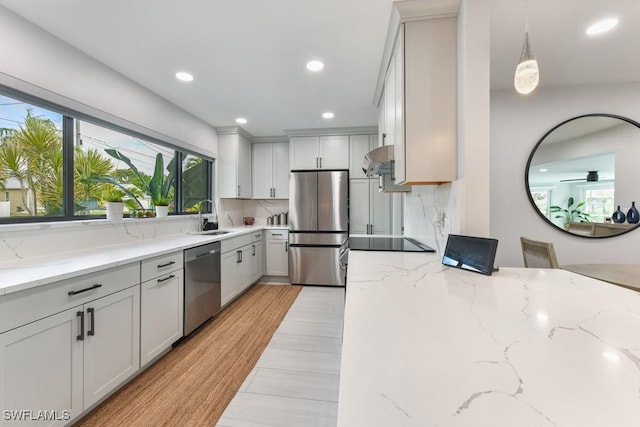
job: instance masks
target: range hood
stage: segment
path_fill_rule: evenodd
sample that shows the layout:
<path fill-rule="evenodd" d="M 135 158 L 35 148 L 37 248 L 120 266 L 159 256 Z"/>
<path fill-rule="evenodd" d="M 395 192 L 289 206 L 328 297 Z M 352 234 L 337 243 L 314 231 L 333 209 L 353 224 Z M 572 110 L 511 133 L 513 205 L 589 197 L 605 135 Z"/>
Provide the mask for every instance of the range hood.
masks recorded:
<path fill-rule="evenodd" d="M 411 192 L 411 186 L 405 186 L 397 185 L 393 182 L 394 166 L 393 145 L 387 145 L 376 148 L 365 155 L 362 167 L 364 172 L 369 178 L 379 174 L 380 185 L 379 183 L 379 191 L 384 192 Z"/>
<path fill-rule="evenodd" d="M 393 174 L 394 165 L 393 164 L 393 145 L 387 145 L 376 148 L 365 155 L 362 167 L 365 174 L 369 177 L 376 175 L 384 175 Z"/>

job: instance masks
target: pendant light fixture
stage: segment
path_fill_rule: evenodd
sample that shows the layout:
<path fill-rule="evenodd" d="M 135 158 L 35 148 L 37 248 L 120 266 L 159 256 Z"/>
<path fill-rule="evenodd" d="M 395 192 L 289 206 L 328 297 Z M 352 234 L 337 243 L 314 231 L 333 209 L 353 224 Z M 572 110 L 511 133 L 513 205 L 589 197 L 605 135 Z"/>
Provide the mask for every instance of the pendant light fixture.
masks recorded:
<path fill-rule="evenodd" d="M 528 9 L 525 13 L 525 27 L 524 42 L 520 60 L 516 68 L 514 79 L 514 86 L 518 93 L 526 95 L 532 92 L 537 86 L 539 82 L 539 70 L 537 62 L 530 45 L 528 25 Z M 529 7 L 526 4 L 526 9 Z"/>

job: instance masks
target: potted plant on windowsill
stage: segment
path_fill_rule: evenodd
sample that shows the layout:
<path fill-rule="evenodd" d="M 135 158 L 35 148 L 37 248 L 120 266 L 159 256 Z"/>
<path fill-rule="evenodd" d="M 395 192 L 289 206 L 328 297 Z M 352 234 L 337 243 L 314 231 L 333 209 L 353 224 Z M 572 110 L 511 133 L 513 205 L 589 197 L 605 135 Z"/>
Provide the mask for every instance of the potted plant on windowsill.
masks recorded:
<path fill-rule="evenodd" d="M 167 217 L 168 215 L 169 205 L 170 201 L 168 198 L 164 197 L 158 197 L 152 201 L 155 207 L 156 217 L 160 218 L 161 217 Z"/>
<path fill-rule="evenodd" d="M 568 229 L 570 222 L 587 222 L 591 220 L 590 215 L 582 210 L 586 203 L 585 201 L 580 202 L 573 208 L 574 201 L 574 197 L 569 197 L 567 203 L 566 209 L 556 205 L 550 207 L 550 213 L 559 213 L 554 218 L 560 218 L 564 219 L 565 223 L 564 225 L 565 229 Z"/>
<path fill-rule="evenodd" d="M 125 192 L 114 186 L 112 186 L 104 190 L 102 197 L 103 201 L 106 202 L 107 216 L 107 220 L 117 221 L 123 219 L 123 214 L 124 204 L 123 199 Z"/>

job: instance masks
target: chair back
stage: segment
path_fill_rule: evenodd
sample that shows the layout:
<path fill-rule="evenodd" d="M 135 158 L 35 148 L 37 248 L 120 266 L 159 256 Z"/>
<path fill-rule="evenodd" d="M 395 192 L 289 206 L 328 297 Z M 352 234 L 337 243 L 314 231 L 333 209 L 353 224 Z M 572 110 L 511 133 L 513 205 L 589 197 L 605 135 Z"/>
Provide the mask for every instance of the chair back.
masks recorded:
<path fill-rule="evenodd" d="M 525 267 L 530 268 L 559 268 L 559 267 L 555 251 L 552 243 L 532 240 L 524 237 L 520 237 L 524 263 Z"/>

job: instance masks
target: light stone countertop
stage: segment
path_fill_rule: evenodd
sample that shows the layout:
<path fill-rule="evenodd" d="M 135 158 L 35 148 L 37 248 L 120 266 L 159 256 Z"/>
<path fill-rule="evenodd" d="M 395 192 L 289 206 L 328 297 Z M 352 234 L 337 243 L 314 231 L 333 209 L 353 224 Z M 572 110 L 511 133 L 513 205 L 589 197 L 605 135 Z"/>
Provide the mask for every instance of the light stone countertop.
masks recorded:
<path fill-rule="evenodd" d="M 258 230 L 269 229 L 286 229 L 288 226 L 267 226 L 256 225 L 230 228 L 224 228 L 229 234 L 215 236 L 192 234 L 177 235 L 138 242 L 98 247 L 86 250 L 56 254 L 51 256 L 12 261 L 0 264 L 0 295 L 7 294 L 98 271 L 189 248 L 213 242 L 235 237 Z"/>
<path fill-rule="evenodd" d="M 640 293 L 559 269 L 502 268 L 490 277 L 441 265 L 441 256 L 436 254 L 350 251 L 349 259 L 339 397 L 338 427 L 411 426 L 537 426 L 640 426 Z"/>

